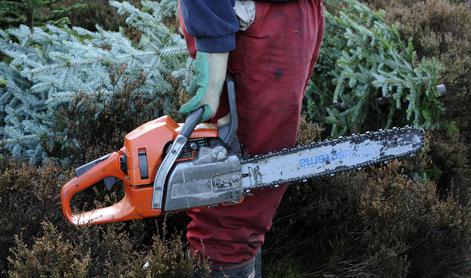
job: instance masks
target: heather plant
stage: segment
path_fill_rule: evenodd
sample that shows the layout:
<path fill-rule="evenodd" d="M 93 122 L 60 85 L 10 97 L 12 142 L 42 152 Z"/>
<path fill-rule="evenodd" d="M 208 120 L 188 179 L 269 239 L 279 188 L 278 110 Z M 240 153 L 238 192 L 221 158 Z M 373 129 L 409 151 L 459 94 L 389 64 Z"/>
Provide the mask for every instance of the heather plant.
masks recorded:
<path fill-rule="evenodd" d="M 329 276 L 338 277 L 443 277 L 453 275 L 466 275 L 469 271 L 469 251 L 471 247 L 469 207 L 461 205 L 452 198 L 440 198 L 436 191 L 435 183 L 414 178 L 413 174 L 400 171 L 406 166 L 404 162 L 395 162 L 382 167 L 356 173 L 343 174 L 333 178 L 318 179 L 289 189 L 286 197 L 283 201 L 273 228 L 267 238 L 265 258 L 267 263 L 266 270 L 269 274 L 274 268 L 282 275 L 321 277 Z"/>
<path fill-rule="evenodd" d="M 132 222 L 77 228 L 68 223 L 62 216 L 59 195 L 60 188 L 71 176 L 70 172 L 53 165 L 37 166 L 9 161 L 0 170 L 0 212 L 3 216 L 0 220 L 0 275 L 8 275 L 12 277 L 44 276 L 51 277 L 91 277 L 104 276 L 115 277 L 124 275 L 134 277 L 190 277 L 197 270 L 204 274 L 209 272 L 207 262 L 192 255 L 187 249 L 185 244 L 181 239 L 181 233 L 165 227 L 161 221 L 158 228 L 154 220 Z M 79 207 L 87 210 L 116 202 L 117 196 L 114 191 L 111 195 L 97 194 L 92 198 L 88 195 L 77 196 L 73 201 L 83 204 Z"/>
<path fill-rule="evenodd" d="M 390 127 L 394 124 L 410 124 L 427 128 L 433 128 L 437 126 L 443 111 L 436 87 L 440 70 L 439 64 L 433 60 L 417 63 L 415 51 L 411 42 L 404 43 L 395 27 L 385 22 L 383 13 L 373 11 L 363 4 L 355 0 L 326 2 L 329 12 L 325 11 L 326 23 L 326 35 L 314 76 L 307 93 L 305 110 L 311 121 L 325 123 L 333 137 L 350 132 L 358 132 L 368 128 Z"/>
<path fill-rule="evenodd" d="M 11 249 L 9 277 L 28 277 L 32 276 L 47 277 L 164 277 L 178 278 L 191 277 L 198 270 L 202 277 L 207 277 L 209 270 L 207 262 L 192 255 L 185 247 L 179 237 L 175 236 L 163 241 L 160 237 L 155 236 L 151 244 L 137 251 L 135 244 L 127 233 L 122 231 L 117 233 L 112 230 L 106 230 L 102 233 L 90 232 L 94 228 L 77 231 L 73 242 L 66 238 L 52 223 L 43 223 L 43 235 L 35 240 L 31 247 L 17 238 L 15 247 Z M 91 238 L 91 236 L 98 236 L 98 238 Z"/>
<path fill-rule="evenodd" d="M 443 198 L 452 198 L 464 206 L 469 206 L 471 203 L 471 185 L 470 181 L 471 173 L 471 167 L 468 154 L 470 153 L 469 145 L 463 142 L 458 134 L 452 135 L 443 132 L 435 131 L 430 136 L 430 145 L 427 151 L 427 156 L 419 158 L 427 163 L 422 169 L 417 170 L 422 171 L 423 175 L 434 181 L 437 185 L 437 193 Z"/>
<path fill-rule="evenodd" d="M 427 133 L 425 147 L 416 157 L 397 160 L 385 165 L 313 180 L 289 187 L 280 207 L 272 229 L 267 236 L 264 252 L 264 272 L 269 277 L 446 277 L 452 276 L 465 277 L 470 271 L 471 225 L 469 195 L 469 163 L 461 148 L 465 148 L 456 135 L 448 135 L 436 131 Z M 320 138 L 323 127 L 302 120 L 297 143 L 304 144 L 310 142 L 309 138 Z"/>
<path fill-rule="evenodd" d="M 63 222 L 62 217 L 60 214 L 59 195 L 60 186 L 65 180 L 67 173 L 55 167 L 49 166 L 45 166 L 38 168 L 29 165 L 16 163 L 4 162 L 6 168 L 1 169 L 0 176 L 0 209 L 2 216 L 0 219 L 0 264 L 5 266 L 9 248 L 14 244 L 14 237 L 17 233 L 24 240 L 28 239 L 31 240 L 41 228 L 41 222 L 46 221 L 57 223 Z"/>
<path fill-rule="evenodd" d="M 63 2 L 65 1 L 49 0 L 19 0 L 15 1 L 5 0 L 0 0 L 0 28 L 4 28 L 8 27 L 17 26 L 24 24 L 31 28 L 34 26 L 42 25 L 46 23 L 49 23 L 57 25 L 62 25 L 70 23 L 68 16 L 74 12 L 75 12 L 85 7 L 84 3 L 76 3 L 69 5 L 65 5 L 59 2 Z"/>
<path fill-rule="evenodd" d="M 462 275 L 466 275 L 470 270 L 468 250 L 471 246 L 471 239 L 469 235 L 470 223 L 469 207 L 462 206 L 452 198 L 441 199 L 436 192 L 436 185 L 431 182 L 418 182 L 400 173 L 400 165 L 391 164 L 383 168 L 383 181 L 380 186 L 376 186 L 370 181 L 360 200 L 360 214 L 367 230 L 364 244 L 368 246 L 368 252 L 375 254 L 383 248 L 391 250 L 401 259 L 408 262 L 407 275 L 411 277 Z M 377 269 L 384 269 L 380 262 L 374 262 Z"/>
<path fill-rule="evenodd" d="M 63 0 L 62 3 L 66 8 L 77 4 L 78 3 L 82 5 L 81 8 L 68 15 L 71 26 L 79 26 L 91 31 L 97 31 L 97 25 L 106 30 L 119 31 L 119 29 L 123 27 L 127 29 L 124 21 L 125 17 L 117 14 L 116 9 L 109 5 L 109 0 L 97 0 L 93 1 L 83 0 Z M 134 5 L 139 5 L 141 1 L 137 0 L 129 0 Z"/>
<path fill-rule="evenodd" d="M 20 238 L 16 237 L 16 247 L 12 249 L 12 255 L 14 257 L 9 259 L 12 266 L 8 276 L 12 277 L 30 277 L 34 276 L 55 277 L 87 277 L 87 273 L 90 267 L 91 260 L 89 252 L 84 253 L 80 250 L 76 248 L 67 240 L 63 236 L 52 224 L 43 222 L 44 235 L 36 240 L 30 249 Z"/>

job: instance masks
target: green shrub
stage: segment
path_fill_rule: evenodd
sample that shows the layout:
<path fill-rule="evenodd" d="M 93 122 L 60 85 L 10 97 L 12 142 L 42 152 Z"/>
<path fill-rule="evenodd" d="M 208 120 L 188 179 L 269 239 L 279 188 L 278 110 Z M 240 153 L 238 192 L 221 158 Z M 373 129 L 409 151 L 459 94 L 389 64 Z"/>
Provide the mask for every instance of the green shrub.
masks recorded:
<path fill-rule="evenodd" d="M 312 81 L 306 95 L 306 113 L 310 120 L 319 123 L 326 123 L 332 137 L 351 132 L 358 132 L 369 129 L 407 124 L 429 128 L 437 127 L 443 110 L 436 87 L 440 67 L 434 60 L 417 63 L 413 46 L 402 41 L 396 28 L 386 23 L 382 13 L 372 11 L 366 6 L 355 0 L 341 1 L 332 0 L 326 2 L 329 12 L 325 12 L 326 22 L 326 29 L 323 47 Z M 379 105 L 376 100 L 381 97 L 385 99 L 385 105 Z"/>
<path fill-rule="evenodd" d="M 448 86 L 448 92 L 446 96 L 446 103 L 447 119 L 454 121 L 461 131 L 466 143 L 471 143 L 471 125 L 469 120 L 471 116 L 470 107 L 471 97 L 471 11 L 468 1 L 429 0 L 415 1 L 386 1 L 371 0 L 366 1 L 374 7 L 386 10 L 386 20 L 397 25 L 401 34 L 404 39 L 412 38 L 419 57 L 436 57 L 445 66 L 440 79 Z"/>
<path fill-rule="evenodd" d="M 471 81 L 469 77 L 471 73 L 471 11 L 468 6 L 461 4 L 455 4 L 447 0 L 426 0 L 428 1 L 400 2 L 393 1 L 383 2 L 373 2 L 377 8 L 387 9 L 387 21 L 396 23 L 400 32 L 404 38 L 412 38 L 419 57 L 436 57 L 445 65 L 443 77 L 450 89 L 452 94 L 467 92 L 471 89 Z"/>
<path fill-rule="evenodd" d="M 36 27 L 31 30 L 23 25 L 18 28 L 0 30 L 0 52 L 6 56 L 4 62 L 0 62 L 0 78 L 6 81 L 6 87 L 0 86 L 0 115 L 2 119 L 0 127 L 0 141 L 16 159 L 26 159 L 31 163 L 38 164 L 47 160 L 47 153 L 40 142 L 53 139 L 65 140 L 65 134 L 58 134 L 57 125 L 54 118 L 60 108 L 69 106 L 74 98 L 81 94 L 90 95 L 101 102 L 94 103 L 97 118 L 113 95 L 132 87 L 132 93 L 141 98 L 152 109 L 149 113 L 158 109 L 159 114 L 153 114 L 154 118 L 174 111 L 175 93 L 175 82 L 183 87 L 189 75 L 185 65 L 188 57 L 180 54 L 187 53 L 182 38 L 172 33 L 164 23 L 166 16 L 162 2 L 141 1 L 145 11 L 140 10 L 126 2 L 111 1 L 111 4 L 118 9 L 118 14 L 127 14 L 129 27 L 138 29 L 141 35 L 139 42 L 132 41 L 120 32 L 112 32 L 98 28 L 98 32 L 91 32 L 79 27 L 72 28 L 49 25 L 42 28 Z M 48 143 L 55 145 L 54 141 Z"/>

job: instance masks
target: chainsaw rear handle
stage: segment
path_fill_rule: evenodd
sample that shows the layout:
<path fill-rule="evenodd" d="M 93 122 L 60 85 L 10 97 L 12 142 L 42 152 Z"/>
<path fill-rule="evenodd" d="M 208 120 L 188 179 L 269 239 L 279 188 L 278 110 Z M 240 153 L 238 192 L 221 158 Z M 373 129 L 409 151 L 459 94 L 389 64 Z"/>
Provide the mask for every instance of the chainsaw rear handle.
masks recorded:
<path fill-rule="evenodd" d="M 77 214 L 73 214 L 71 207 L 71 200 L 75 194 L 88 188 L 100 181 L 108 177 L 115 177 L 121 180 L 125 177 L 120 167 L 120 155 L 117 151 L 110 154 L 97 164 L 97 165 L 66 183 L 61 190 L 61 200 L 63 215 L 73 224 L 79 226 L 93 224 L 98 224 L 135 219 L 137 216 L 135 209 L 127 193 L 122 200 L 112 206 L 95 209 L 94 210 Z"/>

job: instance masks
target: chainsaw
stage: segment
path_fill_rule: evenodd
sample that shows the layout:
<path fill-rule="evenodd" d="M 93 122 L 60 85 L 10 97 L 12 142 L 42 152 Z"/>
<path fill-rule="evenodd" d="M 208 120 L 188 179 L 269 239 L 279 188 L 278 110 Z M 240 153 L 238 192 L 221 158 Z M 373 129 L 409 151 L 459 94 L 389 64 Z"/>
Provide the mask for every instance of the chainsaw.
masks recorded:
<path fill-rule="evenodd" d="M 191 113 L 183 124 L 178 124 L 167 115 L 144 124 L 125 136 L 124 145 L 119 151 L 108 154 L 76 169 L 74 178 L 65 184 L 61 191 L 61 199 L 63 214 L 71 223 L 78 226 L 116 222 L 154 217 L 167 213 L 182 211 L 198 207 L 210 207 L 222 204 L 238 204 L 254 189 L 279 186 L 279 184 L 305 181 L 309 178 L 331 175 L 415 154 L 422 147 L 425 135 L 421 129 L 407 127 L 384 130 L 325 141 L 313 143 L 259 156 L 247 157 L 243 155 L 236 135 L 238 123 L 234 82 L 229 75 L 226 82 L 229 106 L 229 120 L 224 124 L 199 123 L 205 108 L 200 108 Z M 107 187 L 111 187 L 118 179 L 124 187 L 124 197 L 114 205 L 85 212 L 74 213 L 71 208 L 71 201 L 74 195 L 102 181 Z"/>

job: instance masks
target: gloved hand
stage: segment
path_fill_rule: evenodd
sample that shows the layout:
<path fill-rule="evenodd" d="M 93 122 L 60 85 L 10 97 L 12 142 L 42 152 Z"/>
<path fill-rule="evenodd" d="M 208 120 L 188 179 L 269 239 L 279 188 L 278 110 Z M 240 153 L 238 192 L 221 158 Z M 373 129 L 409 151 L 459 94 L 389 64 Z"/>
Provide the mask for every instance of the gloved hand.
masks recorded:
<path fill-rule="evenodd" d="M 221 53 L 209 53 L 198 51 L 196 56 L 195 65 L 195 76 L 189 88 L 189 93 L 194 96 L 180 108 L 179 113 L 189 113 L 203 106 L 205 107 L 204 112 L 202 117 L 202 121 L 206 121 L 215 115 L 219 105 L 220 97 L 226 75 L 229 52 Z"/>

